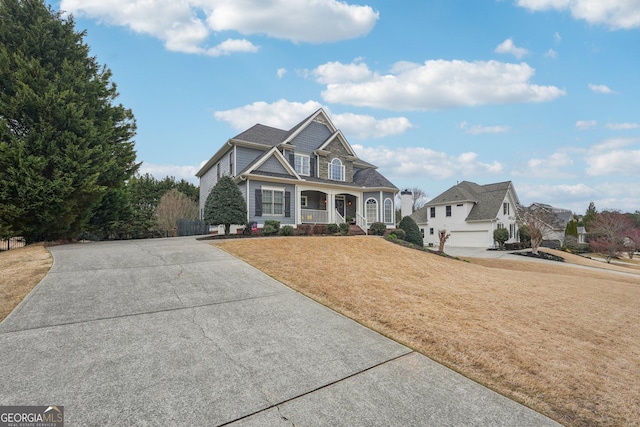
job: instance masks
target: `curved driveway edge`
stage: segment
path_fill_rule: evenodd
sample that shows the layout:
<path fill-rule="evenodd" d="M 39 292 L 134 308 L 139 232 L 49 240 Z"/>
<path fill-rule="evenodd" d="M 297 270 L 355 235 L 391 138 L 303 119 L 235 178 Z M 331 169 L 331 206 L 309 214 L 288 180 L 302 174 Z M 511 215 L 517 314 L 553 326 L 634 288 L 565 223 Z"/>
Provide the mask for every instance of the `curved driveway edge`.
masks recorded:
<path fill-rule="evenodd" d="M 0 326 L 0 405 L 63 405 L 67 425 L 230 425 L 281 426 L 294 425 L 405 426 L 409 425 L 490 426 L 557 426 L 553 421 L 474 382 L 310 300 L 219 249 L 191 237 L 69 245 L 50 248 L 55 263 L 47 276 Z"/>

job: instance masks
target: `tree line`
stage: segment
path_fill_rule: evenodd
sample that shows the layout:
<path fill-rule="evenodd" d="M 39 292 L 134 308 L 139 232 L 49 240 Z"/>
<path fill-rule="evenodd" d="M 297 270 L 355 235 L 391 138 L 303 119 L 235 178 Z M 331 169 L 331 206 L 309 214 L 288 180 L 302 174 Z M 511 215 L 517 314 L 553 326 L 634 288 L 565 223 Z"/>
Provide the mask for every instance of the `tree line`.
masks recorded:
<path fill-rule="evenodd" d="M 199 190 L 193 184 L 170 177 L 159 180 L 150 175 L 137 175 L 141 163 L 137 162 L 133 139 L 136 133 L 136 122 L 132 111 L 117 102 L 118 92 L 110 70 L 90 54 L 90 47 L 84 42 L 85 32 L 76 30 L 73 17 L 55 11 L 42 0 L 0 0 L 0 238 L 20 236 L 28 242 L 77 239 L 81 236 L 91 235 L 101 238 L 152 237 L 172 228 L 175 215 L 197 218 Z"/>

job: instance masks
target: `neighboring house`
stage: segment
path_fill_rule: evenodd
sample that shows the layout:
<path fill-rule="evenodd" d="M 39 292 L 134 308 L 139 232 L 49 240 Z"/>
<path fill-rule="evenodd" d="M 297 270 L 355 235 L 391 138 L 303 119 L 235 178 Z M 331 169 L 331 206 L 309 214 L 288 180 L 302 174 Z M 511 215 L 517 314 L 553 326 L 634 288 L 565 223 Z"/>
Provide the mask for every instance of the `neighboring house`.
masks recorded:
<path fill-rule="evenodd" d="M 391 229 L 395 223 L 395 199 L 398 189 L 377 171 L 377 167 L 360 159 L 342 133 L 333 124 L 323 109 L 320 109 L 288 131 L 257 124 L 227 141 L 195 175 L 200 178 L 200 209 L 202 218 L 207 197 L 221 175 L 229 175 L 235 179 L 247 203 L 247 223 L 255 223 L 261 228 L 267 219 L 279 220 L 282 225 L 344 223 L 348 217 L 364 230 L 373 222 L 383 222 Z"/>
<path fill-rule="evenodd" d="M 565 240 L 566 229 L 568 222 L 572 220 L 573 215 L 572 211 L 565 209 L 557 208 L 547 204 L 539 203 L 532 203 L 528 209 L 535 212 L 536 217 L 545 225 L 542 228 L 543 240 L 541 246 L 552 248 L 559 248 L 564 246 Z M 580 230 L 578 238 L 580 239 Z"/>
<path fill-rule="evenodd" d="M 468 247 L 483 247 L 487 248 L 496 246 L 493 237 L 494 230 L 501 228 L 508 228 L 510 237 L 507 243 L 518 242 L 518 229 L 517 220 L 519 201 L 514 187 L 511 181 L 482 185 L 467 181 L 463 181 L 447 190 L 427 203 L 424 207 L 414 212 L 411 216 L 422 231 L 425 245 L 432 246 L 438 246 L 438 230 L 445 229 L 451 235 L 447 241 L 447 246 Z"/>
<path fill-rule="evenodd" d="M 578 227 L 577 228 L 578 234 L 578 238 L 577 243 L 580 244 L 586 244 L 587 242 L 587 233 L 585 227 L 581 226 L 580 226 Z"/>

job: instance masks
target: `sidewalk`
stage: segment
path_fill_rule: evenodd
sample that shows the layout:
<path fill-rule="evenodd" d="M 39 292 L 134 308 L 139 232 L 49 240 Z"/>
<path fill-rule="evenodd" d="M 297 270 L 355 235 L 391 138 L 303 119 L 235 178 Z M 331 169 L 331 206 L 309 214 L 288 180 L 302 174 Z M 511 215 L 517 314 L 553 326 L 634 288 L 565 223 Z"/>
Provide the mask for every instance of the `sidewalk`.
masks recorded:
<path fill-rule="evenodd" d="M 308 299 L 217 248 L 189 237 L 85 244 L 51 247 L 55 263 L 47 276 L 0 326 L 0 405 L 63 405 L 67 426 L 108 425 L 134 425 L 377 426 L 441 425 L 456 426 L 550 426 L 556 423 Z"/>

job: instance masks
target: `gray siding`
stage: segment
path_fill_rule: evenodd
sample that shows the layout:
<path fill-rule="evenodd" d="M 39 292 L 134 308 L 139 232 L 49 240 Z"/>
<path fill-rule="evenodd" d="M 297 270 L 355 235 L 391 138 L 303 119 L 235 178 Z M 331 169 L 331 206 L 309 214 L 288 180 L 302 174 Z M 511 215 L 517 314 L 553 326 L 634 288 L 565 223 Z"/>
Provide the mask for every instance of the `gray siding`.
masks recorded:
<path fill-rule="evenodd" d="M 249 205 L 248 213 L 249 217 L 249 222 L 257 222 L 260 226 L 264 224 L 265 220 L 271 219 L 280 221 L 281 225 L 295 225 L 295 215 L 297 203 L 296 197 L 295 186 L 290 184 L 284 184 L 249 180 L 249 196 L 248 194 Z M 282 188 L 286 191 L 290 192 L 291 196 L 291 217 L 265 215 L 258 217 L 255 216 L 255 189 L 262 189 L 262 186 L 273 188 Z"/>
<path fill-rule="evenodd" d="M 236 146 L 236 174 L 238 174 L 244 170 L 251 163 L 260 156 L 264 154 L 264 151 L 244 147 Z"/>
<path fill-rule="evenodd" d="M 280 161 L 273 156 L 270 157 L 256 170 L 264 172 L 284 174 L 289 174 L 289 173 L 280 162 Z"/>
<path fill-rule="evenodd" d="M 296 152 L 303 154 L 310 154 L 326 141 L 332 133 L 326 125 L 317 122 L 313 122 L 295 138 L 290 143 L 295 146 Z"/>

